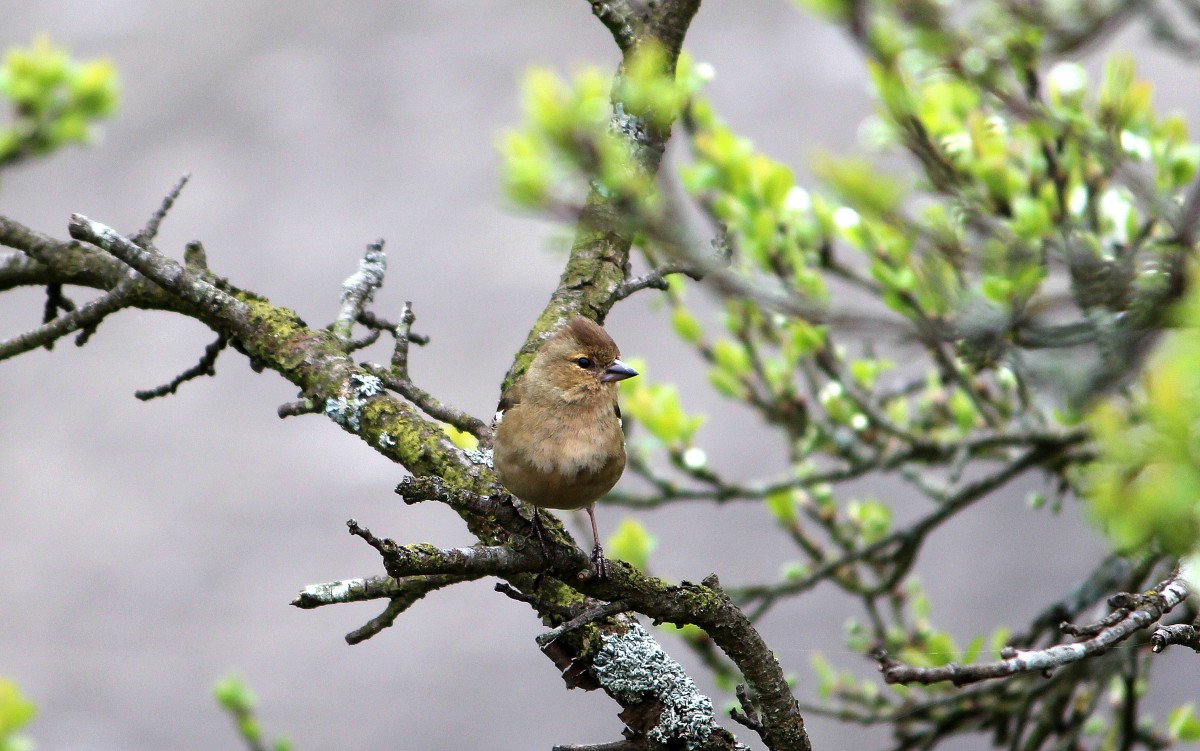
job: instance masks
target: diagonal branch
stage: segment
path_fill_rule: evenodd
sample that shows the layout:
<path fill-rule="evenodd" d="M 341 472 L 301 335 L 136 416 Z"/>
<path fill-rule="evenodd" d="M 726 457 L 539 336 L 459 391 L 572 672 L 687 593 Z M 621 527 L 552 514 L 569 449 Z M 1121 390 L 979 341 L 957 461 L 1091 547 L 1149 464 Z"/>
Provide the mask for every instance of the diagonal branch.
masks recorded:
<path fill-rule="evenodd" d="M 108 252 L 158 285 L 196 308 L 208 317 L 219 319 L 227 324 L 249 316 L 249 310 L 243 302 L 218 288 L 181 264 L 160 253 L 151 246 L 141 247 L 105 225 L 95 222 L 80 214 L 73 214 L 68 227 L 72 237 L 92 244 Z"/>
<path fill-rule="evenodd" d="M 956 663 L 932 668 L 909 666 L 894 659 L 881 649 L 875 654 L 885 681 L 892 684 L 927 684 L 949 681 L 958 686 L 1023 673 L 1044 673 L 1105 652 L 1114 646 L 1156 622 L 1191 595 L 1188 586 L 1177 574 L 1147 595 L 1118 597 L 1113 600 L 1129 601 L 1136 605 L 1105 624 L 1090 638 L 1077 643 L 1061 644 L 1037 650 L 1023 650 L 1008 648 L 1002 652 L 1003 660 L 964 666 Z"/>
<path fill-rule="evenodd" d="M 575 236 L 566 265 L 550 301 L 531 330 L 502 384 L 502 392 L 524 372 L 542 339 L 563 320 L 579 314 L 602 323 L 626 282 L 633 232 L 622 219 L 625 212 L 619 196 L 606 195 L 593 185 L 579 214 Z M 620 128 L 617 113 L 627 120 L 636 107 L 619 99 L 625 69 L 644 46 L 657 45 L 663 53 L 664 75 L 674 77 L 676 64 L 688 28 L 700 4 L 699 0 L 662 0 L 653 6 L 629 43 L 621 47 L 622 63 L 613 86 L 613 129 L 627 139 L 635 168 L 648 176 L 658 171 L 671 132 L 669 127 Z M 612 4 L 613 9 L 632 8 L 628 1 Z"/>
<path fill-rule="evenodd" d="M 593 13 L 610 32 L 619 49 L 623 52 L 633 46 L 637 39 L 638 33 L 642 28 L 644 20 L 629 0 L 589 0 Z"/>

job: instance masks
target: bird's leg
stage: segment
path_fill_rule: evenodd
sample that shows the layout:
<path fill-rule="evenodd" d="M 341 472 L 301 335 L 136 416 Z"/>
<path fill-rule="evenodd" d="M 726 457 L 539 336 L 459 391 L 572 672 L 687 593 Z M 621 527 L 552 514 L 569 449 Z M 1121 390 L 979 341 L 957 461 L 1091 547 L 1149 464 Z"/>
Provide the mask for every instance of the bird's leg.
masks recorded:
<path fill-rule="evenodd" d="M 594 541 L 594 548 L 592 554 L 591 559 L 596 568 L 598 578 L 603 579 L 607 579 L 607 568 L 602 547 L 599 540 L 598 531 L 594 513 L 594 504 L 586 507 L 586 510 L 590 518 Z"/>

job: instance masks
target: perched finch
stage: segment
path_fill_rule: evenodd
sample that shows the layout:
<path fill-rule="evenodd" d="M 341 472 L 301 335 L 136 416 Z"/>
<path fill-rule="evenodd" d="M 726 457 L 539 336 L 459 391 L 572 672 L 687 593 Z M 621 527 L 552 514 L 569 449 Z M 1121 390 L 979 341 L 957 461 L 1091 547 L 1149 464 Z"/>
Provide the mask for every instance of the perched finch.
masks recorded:
<path fill-rule="evenodd" d="M 594 503 L 614 486 L 625 468 L 626 454 L 617 399 L 617 382 L 638 373 L 620 360 L 617 345 L 599 325 L 585 318 L 575 317 L 564 324 L 542 344 L 524 376 L 501 396 L 494 433 L 494 468 L 510 493 L 539 508 L 568 509 L 585 508 L 589 515 L 595 544 L 592 559 L 601 578 L 606 572 L 594 514 Z M 534 528 L 541 532 L 535 509 Z"/>

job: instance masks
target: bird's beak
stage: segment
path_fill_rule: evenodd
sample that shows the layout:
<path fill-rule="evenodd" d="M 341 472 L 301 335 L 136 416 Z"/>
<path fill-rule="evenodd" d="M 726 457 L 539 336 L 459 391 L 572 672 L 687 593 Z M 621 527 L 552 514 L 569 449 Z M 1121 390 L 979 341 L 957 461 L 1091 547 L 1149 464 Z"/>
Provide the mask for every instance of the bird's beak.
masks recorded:
<path fill-rule="evenodd" d="M 633 377 L 638 375 L 638 372 L 618 359 L 607 367 L 599 380 L 606 383 L 619 381 Z"/>

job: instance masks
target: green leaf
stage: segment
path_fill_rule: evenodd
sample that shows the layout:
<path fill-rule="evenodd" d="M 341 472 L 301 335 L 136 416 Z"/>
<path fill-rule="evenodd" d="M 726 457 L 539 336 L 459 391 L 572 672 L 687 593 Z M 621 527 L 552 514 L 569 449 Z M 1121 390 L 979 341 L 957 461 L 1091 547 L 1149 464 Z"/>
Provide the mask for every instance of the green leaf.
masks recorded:
<path fill-rule="evenodd" d="M 855 381 L 868 390 L 872 389 L 880 376 L 895 366 L 893 362 L 886 360 L 864 359 L 852 360 L 848 366 Z"/>
<path fill-rule="evenodd" d="M 854 521 L 861 531 L 863 543 L 868 545 L 876 542 L 885 537 L 891 529 L 892 514 L 891 507 L 873 499 L 864 501 L 852 501 L 847 508 L 847 513 L 850 519 Z"/>
<path fill-rule="evenodd" d="M 221 706 L 234 713 L 243 713 L 252 710 L 256 703 L 256 698 L 246 683 L 238 676 L 230 675 L 218 681 L 214 688 L 214 697 Z"/>
<path fill-rule="evenodd" d="M 810 661 L 817 679 L 817 689 L 819 694 L 822 698 L 827 699 L 831 697 L 838 684 L 838 680 L 836 672 L 830 663 L 819 653 L 815 653 Z"/>
<path fill-rule="evenodd" d="M 943 666 L 957 660 L 958 652 L 952 637 L 946 632 L 935 632 L 926 639 L 926 654 L 932 666 Z"/>
<path fill-rule="evenodd" d="M 751 369 L 751 363 L 750 356 L 743 345 L 727 339 L 717 340 L 714 346 L 713 351 L 715 362 L 718 367 L 734 375 L 742 376 L 749 373 Z"/>
<path fill-rule="evenodd" d="M 881 216 L 891 215 L 897 210 L 906 193 L 905 188 L 891 178 L 879 172 L 875 166 L 867 160 L 838 158 L 828 155 L 822 155 L 815 160 L 813 171 L 820 179 L 824 180 L 843 201 L 860 212 Z"/>
<path fill-rule="evenodd" d="M 961 389 L 955 389 L 950 396 L 948 406 L 959 429 L 966 432 L 973 428 L 981 419 L 979 414 L 970 396 Z"/>
<path fill-rule="evenodd" d="M 1200 741 L 1200 719 L 1196 715 L 1194 703 L 1190 702 L 1173 710 L 1169 716 L 1167 726 L 1169 735 L 1174 739 L 1185 742 L 1191 742 Z"/>
<path fill-rule="evenodd" d="M 797 502 L 796 491 L 790 488 L 781 488 L 768 494 L 765 499 L 766 507 L 780 524 L 787 526 L 794 524 L 797 518 Z"/>
<path fill-rule="evenodd" d="M 26 698 L 15 683 L 6 679 L 0 678 L 0 743 L 8 741 L 15 733 L 26 725 L 36 715 L 36 706 Z"/>
<path fill-rule="evenodd" d="M 704 416 L 690 416 L 683 409 L 676 386 L 669 384 L 657 384 L 646 380 L 646 370 L 639 360 L 635 366 L 632 359 L 630 365 L 642 373 L 642 377 L 622 383 L 624 414 L 638 421 L 663 445 L 681 450 L 690 443 L 696 431 L 704 422 Z"/>
<path fill-rule="evenodd" d="M 722 395 L 733 399 L 740 399 L 745 392 L 746 389 L 744 384 L 740 378 L 726 371 L 718 369 L 711 369 L 708 374 L 709 383 Z"/>
<path fill-rule="evenodd" d="M 962 657 L 962 662 L 967 663 L 972 663 L 976 661 L 981 653 L 985 641 L 984 636 L 981 634 L 973 638 L 964 651 Z"/>
<path fill-rule="evenodd" d="M 680 304 L 672 310 L 671 318 L 673 327 L 676 333 L 682 340 L 691 344 L 695 344 L 701 341 L 703 337 L 703 329 L 693 314 Z"/>
<path fill-rule="evenodd" d="M 460 430 L 453 426 L 443 422 L 441 425 L 443 431 L 448 437 L 454 445 L 461 449 L 469 451 L 478 448 L 479 442 L 477 438 L 472 434 Z"/>
<path fill-rule="evenodd" d="M 649 557 L 657 544 L 656 540 L 641 523 L 633 519 L 627 518 L 622 520 L 617 530 L 607 541 L 607 547 L 611 550 L 615 557 L 628 562 L 642 572 L 647 571 Z"/>

